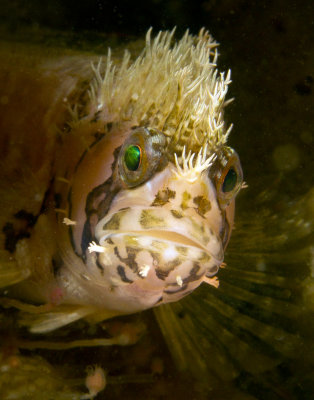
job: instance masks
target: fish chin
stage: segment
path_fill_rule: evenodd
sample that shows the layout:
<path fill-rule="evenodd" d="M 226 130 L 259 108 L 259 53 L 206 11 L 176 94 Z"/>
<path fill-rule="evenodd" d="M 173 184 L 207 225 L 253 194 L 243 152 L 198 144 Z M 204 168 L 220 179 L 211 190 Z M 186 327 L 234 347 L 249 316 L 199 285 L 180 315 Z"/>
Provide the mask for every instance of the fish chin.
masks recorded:
<path fill-rule="evenodd" d="M 160 208 L 148 208 L 136 207 L 131 209 L 124 209 L 107 216 L 96 225 L 96 238 L 99 244 L 97 259 L 98 266 L 102 269 L 103 282 L 109 282 L 116 287 L 123 287 L 125 298 L 129 296 L 134 301 L 136 297 L 140 296 L 139 303 L 143 303 L 143 291 L 158 294 L 159 303 L 175 301 L 197 288 L 207 277 L 211 277 L 216 274 L 223 259 L 223 249 L 221 240 L 201 218 L 182 216 L 178 221 L 176 213 Z M 148 304 L 142 308 L 149 308 L 152 304 Z M 141 221 L 137 226 L 136 221 Z"/>
<path fill-rule="evenodd" d="M 114 285 L 128 287 L 125 293 L 126 297 L 130 293 L 133 299 L 138 295 L 142 296 L 139 302 L 143 303 L 143 292 L 159 293 L 159 301 L 164 303 L 177 300 L 197 288 L 203 281 L 205 276 L 212 276 L 216 274 L 219 268 L 219 264 L 209 252 L 187 237 L 178 233 L 169 231 L 150 231 L 148 232 L 114 232 L 101 240 L 102 245 L 106 250 L 98 255 L 98 262 L 103 268 L 107 277 Z"/>
<path fill-rule="evenodd" d="M 95 228 L 95 236 L 99 244 L 103 245 L 106 239 L 113 235 L 124 233 L 137 233 L 143 237 L 149 236 L 174 242 L 202 249 L 215 259 L 218 265 L 223 261 L 223 247 L 219 236 L 214 227 L 211 227 L 210 221 L 200 217 L 194 210 L 192 215 L 182 212 L 180 209 L 173 207 L 168 208 L 164 207 L 133 207 L 131 208 L 125 208 L 113 213 L 109 213 L 106 217 L 99 221 Z"/>

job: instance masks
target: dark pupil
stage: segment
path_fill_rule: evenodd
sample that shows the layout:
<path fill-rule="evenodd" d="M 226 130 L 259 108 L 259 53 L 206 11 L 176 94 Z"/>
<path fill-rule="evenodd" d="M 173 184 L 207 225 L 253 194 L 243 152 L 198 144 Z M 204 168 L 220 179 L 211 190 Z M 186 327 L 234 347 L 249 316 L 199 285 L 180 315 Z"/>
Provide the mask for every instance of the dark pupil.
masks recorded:
<path fill-rule="evenodd" d="M 237 182 L 237 174 L 233 168 L 230 168 L 228 172 L 225 177 L 222 188 L 223 192 L 228 192 L 232 191 L 235 187 Z"/>
<path fill-rule="evenodd" d="M 124 161 L 127 168 L 131 171 L 136 171 L 138 168 L 140 164 L 141 160 L 141 151 L 140 147 L 135 145 L 130 145 L 126 150 L 124 156 Z"/>

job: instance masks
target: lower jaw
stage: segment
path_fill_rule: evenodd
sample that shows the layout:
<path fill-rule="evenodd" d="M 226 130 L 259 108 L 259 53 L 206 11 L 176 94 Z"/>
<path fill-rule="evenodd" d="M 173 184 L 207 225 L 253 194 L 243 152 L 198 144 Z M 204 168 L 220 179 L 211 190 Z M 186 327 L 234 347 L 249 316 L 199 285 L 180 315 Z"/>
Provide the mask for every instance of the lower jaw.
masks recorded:
<path fill-rule="evenodd" d="M 102 246 L 107 247 L 112 247 L 110 251 L 116 259 L 112 260 L 113 264 L 118 261 L 123 261 L 130 271 L 139 278 L 145 278 L 150 268 L 154 269 L 157 277 L 162 276 L 165 280 L 171 277 L 176 283 L 176 276 L 181 276 L 183 280 L 191 270 L 195 271 L 198 275 L 203 274 L 208 276 L 212 276 L 217 273 L 222 260 L 218 260 L 200 247 L 196 247 L 185 243 L 172 241 L 167 238 L 164 239 L 160 237 L 127 232 L 129 233 L 119 233 L 111 235 L 101 242 Z M 187 240 L 188 244 L 192 241 Z"/>

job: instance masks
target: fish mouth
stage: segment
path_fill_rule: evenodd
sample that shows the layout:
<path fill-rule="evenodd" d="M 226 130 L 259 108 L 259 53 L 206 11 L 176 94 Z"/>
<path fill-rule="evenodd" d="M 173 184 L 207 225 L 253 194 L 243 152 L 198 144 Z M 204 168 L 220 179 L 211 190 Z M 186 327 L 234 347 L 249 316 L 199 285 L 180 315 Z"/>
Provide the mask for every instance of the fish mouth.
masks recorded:
<path fill-rule="evenodd" d="M 151 230 L 147 231 L 131 231 L 128 233 L 133 234 L 143 235 L 144 234 L 152 238 L 159 239 L 163 241 L 164 240 L 180 245 L 194 247 L 207 251 L 207 249 L 199 243 L 180 233 L 178 233 L 174 231 L 166 231 Z"/>
<path fill-rule="evenodd" d="M 140 213 L 144 211 L 156 211 L 151 209 L 136 208 L 134 209 L 120 211 L 104 218 L 96 229 L 96 237 L 100 245 L 104 245 L 106 241 L 112 238 L 131 236 L 140 240 L 144 243 L 143 248 L 145 245 L 145 237 L 150 240 L 154 240 L 160 243 L 166 243 L 188 248 L 193 248 L 203 252 L 210 256 L 219 266 L 223 261 L 224 254 L 223 245 L 221 239 L 210 227 L 203 223 L 203 219 L 186 216 L 182 217 L 179 221 L 173 220 L 171 213 L 165 211 L 160 214 L 160 208 L 154 217 L 163 217 L 164 225 L 156 227 L 146 225 L 144 229 L 132 222 L 139 220 Z M 120 221 L 119 226 L 109 223 L 114 220 L 116 223 L 119 218 Z M 156 220 L 152 217 L 152 226 Z"/>
<path fill-rule="evenodd" d="M 168 243 L 183 247 L 198 249 L 203 252 L 207 254 L 213 259 L 214 259 L 217 265 L 220 265 L 223 261 L 223 250 L 222 245 L 218 254 L 215 254 L 206 247 L 200 243 L 194 240 L 183 234 L 172 231 L 158 231 L 153 230 L 149 231 L 122 231 L 112 232 L 109 234 L 102 237 L 99 244 L 103 244 L 107 239 L 112 238 L 119 236 L 145 237 L 155 240 L 159 242 Z"/>

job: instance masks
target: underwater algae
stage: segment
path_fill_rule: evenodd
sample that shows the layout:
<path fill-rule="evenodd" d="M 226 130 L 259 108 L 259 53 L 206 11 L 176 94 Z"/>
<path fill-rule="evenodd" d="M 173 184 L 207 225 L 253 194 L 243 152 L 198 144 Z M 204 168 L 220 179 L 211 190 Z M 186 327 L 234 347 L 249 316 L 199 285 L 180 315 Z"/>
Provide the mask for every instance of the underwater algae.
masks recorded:
<path fill-rule="evenodd" d="M 232 227 L 234 197 L 242 185 L 242 174 L 237 154 L 225 145 L 229 131 L 223 122 L 223 107 L 230 76 L 216 74 L 216 45 L 203 30 L 198 39 L 186 35 L 178 47 L 169 33 L 160 34 L 153 42 L 147 39 L 146 52 L 132 63 L 129 55 L 115 59 L 114 51 L 100 62 L 97 55 L 68 53 L 63 55 L 35 51 L 29 58 L 18 45 L 10 60 L 4 50 L 1 141 L 2 161 L 1 184 L 1 219 L 2 231 L 1 266 L 3 346 L 1 389 L 3 396 L 21 398 L 84 398 L 84 376 L 76 377 L 76 358 L 86 358 L 86 366 L 98 363 L 108 372 L 108 396 L 118 397 L 132 381 L 157 398 L 167 398 L 165 387 L 176 385 L 178 399 L 186 387 L 178 377 L 187 376 L 187 386 L 193 382 L 191 393 L 197 398 L 254 398 L 258 390 L 294 393 L 294 381 L 285 389 L 281 373 L 306 355 L 305 366 L 311 365 L 311 340 L 303 324 L 309 313 L 301 306 L 312 297 L 312 281 L 305 267 L 302 277 L 288 276 L 275 265 L 285 257 L 288 268 L 292 261 L 287 249 L 299 240 L 299 252 L 293 252 L 293 263 L 306 263 L 310 258 L 312 219 L 307 226 L 297 223 L 302 213 L 311 215 L 312 192 L 282 210 L 280 215 L 272 211 L 278 193 L 259 193 L 256 199 L 259 217 L 256 221 L 256 209 L 240 208 L 229 249 L 228 266 L 219 271 L 220 288 L 203 285 L 179 302 L 181 296 L 194 289 L 203 281 L 218 286 L 214 276 L 222 262 L 222 258 Z M 150 315 L 145 314 L 120 320 L 101 321 L 118 315 L 136 312 L 154 306 L 156 318 L 179 372 L 175 378 L 172 366 L 163 382 L 162 356 L 156 359 L 144 326 L 160 331 Z M 137 342 L 134 347 L 95 353 L 82 351 L 83 346 L 131 344 Z M 78 347 L 78 356 L 70 356 L 63 369 L 57 355 L 51 357 L 48 350 L 73 348 L 63 353 L 63 358 Z M 113 373 L 120 388 L 110 394 L 110 377 Z M 147 351 L 145 376 L 140 373 L 144 366 L 136 358 Z M 167 63 L 167 73 L 176 78 L 167 80 L 158 62 Z M 134 361 L 135 373 L 126 362 L 124 352 Z M 139 237 L 140 230 L 148 233 L 148 238 Z M 135 292 L 128 292 L 128 287 L 138 285 Z M 29 380 L 37 374 L 39 378 L 30 385 Z M 269 375 L 279 376 L 275 385 Z M 38 356 L 38 348 L 46 349 Z M 183 238 L 184 229 L 190 233 Z M 56 368 L 46 362 L 47 357 Z M 158 305 L 173 300 L 172 304 Z M 108 268 L 115 266 L 113 274 Z"/>

